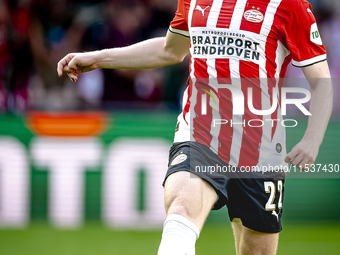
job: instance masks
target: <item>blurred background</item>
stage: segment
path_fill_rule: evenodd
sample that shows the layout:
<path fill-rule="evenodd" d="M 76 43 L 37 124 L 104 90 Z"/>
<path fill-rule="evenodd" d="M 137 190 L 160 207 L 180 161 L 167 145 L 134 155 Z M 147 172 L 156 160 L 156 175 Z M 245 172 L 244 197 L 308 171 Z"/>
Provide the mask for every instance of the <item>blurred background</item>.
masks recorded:
<path fill-rule="evenodd" d="M 55 65 L 67 53 L 125 46 L 150 38 L 165 35 L 177 7 L 177 0 L 0 0 L 0 254 L 65 254 L 156 254 L 161 235 L 161 226 L 164 218 L 162 181 L 166 170 L 169 146 L 172 142 L 177 117 L 181 108 L 181 99 L 188 75 L 188 57 L 183 63 L 153 70 L 97 70 L 81 75 L 77 83 L 71 83 L 66 77 L 58 78 Z M 284 229 L 281 234 L 278 254 L 340 254 L 340 180 L 335 168 L 332 173 L 287 179 L 283 217 Z M 334 94 L 334 108 L 332 118 L 316 164 L 339 166 L 340 122 L 340 46 L 340 0 L 310 0 L 318 23 L 321 36 L 328 52 L 328 60 L 333 78 Z M 232 232 L 225 208 L 217 212 L 212 212 L 197 244 L 197 254 L 235 254 Z M 306 119 L 289 110 L 299 121 L 297 128 L 287 128 L 287 150 L 291 149 L 302 137 L 307 124 Z M 290 65 L 287 76 L 294 83 L 303 77 L 301 70 Z"/>

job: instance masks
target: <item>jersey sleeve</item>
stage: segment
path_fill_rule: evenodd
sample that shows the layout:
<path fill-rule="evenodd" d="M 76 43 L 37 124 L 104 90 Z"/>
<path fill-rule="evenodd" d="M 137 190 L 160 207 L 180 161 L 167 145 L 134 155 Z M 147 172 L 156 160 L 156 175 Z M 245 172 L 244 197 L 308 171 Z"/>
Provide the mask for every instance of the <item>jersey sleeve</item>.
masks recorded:
<path fill-rule="evenodd" d="M 174 33 L 176 33 L 184 36 L 189 37 L 189 32 L 186 14 L 185 3 L 184 5 L 184 0 L 178 0 L 178 7 L 174 18 L 170 24 L 169 30 Z"/>
<path fill-rule="evenodd" d="M 326 60 L 326 50 L 323 44 L 320 36 L 315 18 L 312 12 L 312 8 L 310 4 L 305 0 L 297 0 L 293 10 L 290 18 L 286 23 L 286 27 L 284 31 L 284 35 L 286 43 L 291 54 L 292 60 L 292 65 L 299 67 L 303 67 L 311 65 Z"/>

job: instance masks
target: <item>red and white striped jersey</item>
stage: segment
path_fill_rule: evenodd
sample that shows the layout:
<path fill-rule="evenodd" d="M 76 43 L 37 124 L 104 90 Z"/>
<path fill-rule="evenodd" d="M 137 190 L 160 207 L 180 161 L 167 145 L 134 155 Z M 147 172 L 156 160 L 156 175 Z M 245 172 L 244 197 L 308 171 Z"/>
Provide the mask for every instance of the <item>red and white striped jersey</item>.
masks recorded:
<path fill-rule="evenodd" d="M 178 142 L 187 141 L 195 141 L 206 145 L 218 155 L 221 159 L 230 164 L 237 167 L 268 165 L 277 166 L 284 165 L 284 159 L 286 151 L 285 142 L 285 129 L 282 123 L 279 95 L 288 64 L 292 61 L 293 66 L 303 67 L 326 60 L 326 51 L 322 43 L 312 11 L 310 4 L 305 0 L 179 0 L 176 15 L 170 25 L 170 31 L 189 37 L 191 41 L 190 48 L 191 57 L 190 64 L 190 81 L 183 98 L 183 111 L 178 118 L 178 126 L 174 141 Z M 243 92 L 244 114 L 233 114 L 235 107 L 235 96 L 230 89 L 225 89 L 231 85 Z M 248 107 L 248 96 L 251 96 L 253 107 L 258 110 L 266 110 L 276 105 L 276 111 L 269 115 L 256 115 Z M 210 96 L 205 106 L 203 100 L 208 93 Z M 253 94 L 248 94 L 250 87 Z M 202 104 L 205 108 L 203 115 Z"/>

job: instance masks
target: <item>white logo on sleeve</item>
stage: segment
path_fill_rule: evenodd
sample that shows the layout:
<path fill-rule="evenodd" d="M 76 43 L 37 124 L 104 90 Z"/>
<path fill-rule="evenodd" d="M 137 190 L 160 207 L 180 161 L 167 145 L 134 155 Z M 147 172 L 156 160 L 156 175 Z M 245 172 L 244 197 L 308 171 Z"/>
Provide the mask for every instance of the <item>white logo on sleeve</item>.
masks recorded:
<path fill-rule="evenodd" d="M 318 45 L 323 45 L 320 34 L 319 33 L 318 28 L 316 23 L 315 23 L 311 25 L 310 36 L 310 40 L 314 43 Z"/>
<path fill-rule="evenodd" d="M 181 154 L 179 155 L 172 161 L 171 165 L 176 165 L 180 163 L 181 163 L 187 159 L 187 156 L 185 154 Z"/>

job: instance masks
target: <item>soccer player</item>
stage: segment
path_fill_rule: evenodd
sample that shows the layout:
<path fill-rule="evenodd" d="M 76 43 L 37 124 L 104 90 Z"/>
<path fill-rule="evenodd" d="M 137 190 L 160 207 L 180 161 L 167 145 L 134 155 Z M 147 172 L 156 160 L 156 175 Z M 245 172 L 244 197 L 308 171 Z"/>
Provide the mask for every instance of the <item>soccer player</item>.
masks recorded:
<path fill-rule="evenodd" d="M 79 74 L 99 68 L 156 68 L 181 62 L 190 51 L 190 78 L 188 87 L 184 95 L 183 111 L 178 117 L 174 142 L 169 154 L 169 166 L 164 183 L 165 191 L 165 206 L 167 217 L 163 227 L 163 233 L 158 255 L 195 255 L 195 245 L 206 218 L 212 208 L 217 209 L 227 205 L 234 232 L 237 254 L 276 254 L 278 234 L 281 230 L 282 205 L 285 174 L 267 174 L 261 178 L 253 178 L 256 174 L 241 178 L 237 175 L 240 169 L 263 166 L 284 168 L 286 163 L 302 168 L 306 168 L 315 161 L 329 120 L 332 106 L 332 89 L 325 51 L 310 4 L 303 0 L 179 0 L 176 14 L 165 37 L 147 40 L 127 47 L 110 49 L 85 53 L 70 53 L 58 62 L 57 72 L 60 77 L 65 71 L 71 80 L 77 82 Z M 296 67 L 301 67 L 311 87 L 310 114 L 307 129 L 301 141 L 287 154 L 285 147 L 285 132 L 281 122 L 281 103 L 278 99 L 287 67 L 291 61 Z M 214 173 L 207 171 L 197 171 L 197 166 L 205 167 L 218 166 L 237 170 L 233 179 L 233 173 Z M 272 105 L 276 109 L 265 115 L 255 110 L 268 110 Z M 250 109 L 246 103 L 250 97 L 254 109 Z"/>

